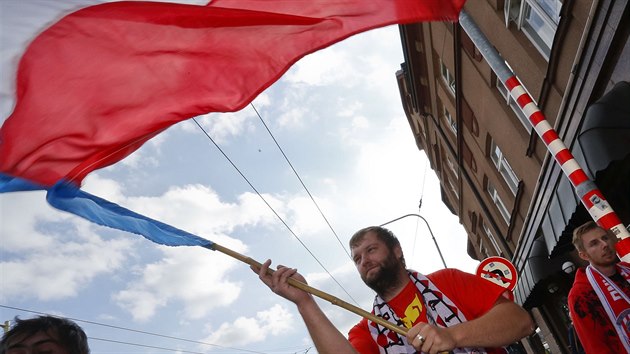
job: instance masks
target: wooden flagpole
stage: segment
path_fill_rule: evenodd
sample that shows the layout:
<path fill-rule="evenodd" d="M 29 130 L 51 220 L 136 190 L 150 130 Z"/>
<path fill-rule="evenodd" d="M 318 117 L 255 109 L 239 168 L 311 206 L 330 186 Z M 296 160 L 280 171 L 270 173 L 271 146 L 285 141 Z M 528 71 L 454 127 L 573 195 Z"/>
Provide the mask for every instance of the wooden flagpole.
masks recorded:
<path fill-rule="evenodd" d="M 307 292 L 329 302 L 334 305 L 338 306 L 376 323 L 406 337 L 408 329 L 400 327 L 358 307 L 353 305 L 327 293 L 312 287 L 304 283 L 290 277 L 287 282 L 292 286 Z M 262 267 L 262 264 L 250 258 L 230 249 L 215 243 L 202 247 L 218 251 L 247 264 L 258 268 Z M 271 269 L 268 272 L 273 273 Z"/>

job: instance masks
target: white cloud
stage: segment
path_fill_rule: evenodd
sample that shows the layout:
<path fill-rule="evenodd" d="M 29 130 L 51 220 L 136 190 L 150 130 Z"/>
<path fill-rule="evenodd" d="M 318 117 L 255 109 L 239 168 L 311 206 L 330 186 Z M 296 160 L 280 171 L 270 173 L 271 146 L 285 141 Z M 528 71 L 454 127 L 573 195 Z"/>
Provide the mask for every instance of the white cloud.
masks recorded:
<path fill-rule="evenodd" d="M 113 180 L 101 177 L 98 173 L 94 173 L 87 176 L 83 183 L 82 189 L 89 193 L 96 194 L 100 197 L 108 200 L 115 203 L 123 203 L 125 199 L 122 188 L 119 183 Z"/>
<path fill-rule="evenodd" d="M 217 234 L 231 231 L 237 226 L 264 224 L 276 220 L 273 215 L 256 194 L 246 192 L 238 196 L 238 203 L 229 203 L 221 201 L 220 196 L 209 187 L 201 185 L 185 185 L 172 187 L 162 195 L 153 197 L 132 197 L 127 199 L 125 203 L 130 209 L 169 224 L 174 225 L 203 237 L 211 239 Z M 281 211 L 281 202 L 270 195 L 264 195 L 265 199 L 277 209 Z"/>
<path fill-rule="evenodd" d="M 252 225 L 265 223 L 266 224 L 272 224 L 277 222 L 277 218 L 267 206 L 263 203 L 261 198 L 256 193 L 246 192 L 238 196 L 239 206 L 239 213 L 230 215 L 235 220 L 239 220 L 242 226 L 247 224 Z M 261 195 L 278 214 L 282 217 L 284 217 L 286 212 L 286 201 L 280 196 L 263 193 Z"/>
<path fill-rule="evenodd" d="M 277 94 L 271 98 L 272 102 L 267 111 L 270 113 L 262 114 L 269 117 L 268 121 L 274 121 L 277 126 L 284 129 L 303 129 L 309 125 L 319 121 L 320 119 L 321 110 L 317 107 L 326 95 L 319 92 L 310 91 L 305 83 L 286 81 L 282 79 L 276 85 L 283 88 L 281 95 Z"/>
<path fill-rule="evenodd" d="M 406 121 L 402 120 L 393 120 L 390 124 L 380 135 L 369 140 L 355 138 L 355 142 L 359 147 L 360 151 L 356 161 L 355 169 L 357 174 L 362 173 L 369 173 L 370 178 L 363 179 L 363 183 L 369 184 L 365 187 L 372 191 L 371 198 L 379 197 L 385 199 L 390 199 L 394 196 L 401 196 L 401 199 L 407 199 L 406 194 L 413 193 L 419 194 L 420 185 L 412 182 L 421 175 L 420 156 L 419 151 L 413 149 L 412 139 L 412 134 Z M 414 186 L 416 191 L 408 190 L 409 186 Z M 377 186 L 387 186 L 381 189 Z M 379 164 L 375 165 L 376 160 Z"/>
<path fill-rule="evenodd" d="M 328 228 L 318 209 L 317 208 L 309 197 L 295 197 L 287 201 L 287 207 L 290 212 L 291 224 L 292 230 L 297 234 L 303 236 L 311 236 L 316 235 L 323 230 L 327 230 Z M 317 203 L 322 211 L 326 211 L 326 213 L 332 214 L 336 212 L 334 206 L 327 200 L 320 198 L 315 198 Z"/>
<path fill-rule="evenodd" d="M 115 272 L 121 268 L 129 254 L 133 241 L 127 238 L 113 239 L 104 239 L 95 233 L 100 228 L 80 219 L 71 217 L 67 214 L 53 210 L 44 203 L 45 199 L 42 192 L 0 194 L 2 227 L 0 229 L 0 249 L 3 255 L 3 260 L 0 264 L 0 275 L 2 282 L 0 297 L 3 302 L 28 298 L 44 301 L 58 300 L 77 296 L 80 291 L 90 285 L 93 279 L 98 276 Z"/>
<path fill-rule="evenodd" d="M 277 123 L 280 127 L 303 127 L 305 124 L 305 117 L 311 114 L 309 108 L 302 106 L 297 105 L 291 108 L 286 109 L 280 116 Z"/>
<path fill-rule="evenodd" d="M 352 123 L 352 127 L 355 129 L 364 129 L 369 127 L 370 126 L 368 118 L 364 116 L 360 115 L 353 117 Z"/>
<path fill-rule="evenodd" d="M 239 136 L 245 133 L 250 133 L 256 129 L 255 123 L 256 115 L 251 106 L 246 106 L 241 110 L 236 112 L 218 113 L 210 113 L 196 117 L 195 119 L 204 129 L 216 143 L 221 144 L 228 143 L 231 138 Z M 192 121 L 183 121 L 176 126 L 187 132 L 195 134 L 202 134 L 197 124 Z"/>
<path fill-rule="evenodd" d="M 334 47 L 324 51 L 319 51 L 309 55 L 297 62 L 294 66 L 282 79 L 292 83 L 298 83 L 310 85 L 321 86 L 327 85 L 336 82 L 342 82 L 346 85 L 350 85 L 357 82 L 351 62 L 349 58 L 350 53 L 346 51 Z"/>
<path fill-rule="evenodd" d="M 28 298 L 32 298 L 43 301 L 63 299 L 75 296 L 93 280 L 95 276 L 114 272 L 120 269 L 126 256 L 126 251 L 132 243 L 126 240 L 103 241 L 96 236 L 90 243 L 62 241 L 56 244 L 49 250 L 33 250 L 23 257 L 1 262 L 3 288 L 0 296 L 4 301 Z"/>
<path fill-rule="evenodd" d="M 116 293 L 113 297 L 119 306 L 130 312 L 135 321 L 145 321 L 151 318 L 159 308 L 166 306 L 170 302 L 177 302 L 183 309 L 183 315 L 188 318 L 197 319 L 204 317 L 214 308 L 228 305 L 234 302 L 240 294 L 241 285 L 237 282 L 226 279 L 226 275 L 234 266 L 236 261 L 224 256 L 199 247 L 180 247 L 176 248 L 160 247 L 164 257 L 158 262 L 147 264 L 139 271 L 138 278 L 130 281 L 126 289 Z"/>
<path fill-rule="evenodd" d="M 355 101 L 349 102 L 343 98 L 340 98 L 337 103 L 339 107 L 337 112 L 338 116 L 343 117 L 352 117 L 356 115 L 359 110 L 363 109 L 364 105 L 361 101 Z"/>
<path fill-rule="evenodd" d="M 230 138 L 234 138 L 244 134 L 252 133 L 256 128 L 258 118 L 255 112 L 249 104 L 238 112 L 210 113 L 196 117 L 195 118 L 208 134 L 219 144 L 223 144 L 231 142 Z M 186 132 L 194 134 L 202 134 L 196 123 L 191 120 L 186 120 L 174 125 L 179 129 Z M 252 103 L 259 112 L 263 109 L 271 105 L 271 100 L 268 93 L 262 92 Z"/>
<path fill-rule="evenodd" d="M 6 252 L 18 253 L 37 248 L 48 248 L 53 245 L 54 239 L 48 235 L 46 231 L 39 228 L 38 225 L 45 222 L 56 221 L 60 222 L 68 218 L 69 215 L 55 210 L 48 205 L 45 200 L 45 192 L 39 191 L 0 194 L 0 219 L 1 223 L 0 232 L 0 248 Z"/>
<path fill-rule="evenodd" d="M 223 343 L 228 346 L 240 346 L 263 341 L 269 336 L 277 336 L 281 334 L 287 336 L 294 332 L 294 316 L 282 305 L 277 304 L 268 310 L 257 312 L 255 317 L 239 317 L 231 323 L 226 322 L 222 324 L 215 330 L 210 333 L 202 342 L 217 343 Z"/>
<path fill-rule="evenodd" d="M 113 165 L 112 168 L 120 168 L 124 166 L 134 169 L 142 169 L 148 167 L 156 167 L 160 165 L 161 146 L 168 139 L 169 131 L 167 130 L 149 140 L 145 144 L 143 149 L 138 149 L 126 157 L 117 164 Z M 149 150 L 146 148 L 148 147 L 152 148 Z"/>
<path fill-rule="evenodd" d="M 271 100 L 270 96 L 268 92 L 263 92 L 258 96 L 254 99 L 253 104 L 257 109 L 258 110 L 262 109 L 260 108 L 265 108 L 271 105 Z"/>
<path fill-rule="evenodd" d="M 322 86 L 339 85 L 346 90 L 357 87 L 377 89 L 379 93 L 398 97 L 398 92 L 380 88 L 386 82 L 396 82 L 391 66 L 392 61 L 399 60 L 402 52 L 399 43 L 391 40 L 392 36 L 396 36 L 397 26 L 391 26 L 377 31 L 369 31 L 345 40 L 343 46 L 335 46 L 311 54 L 297 62 L 294 66 L 283 78 L 286 82 L 305 84 L 312 86 Z M 375 52 L 373 43 L 379 43 L 379 50 Z"/>
<path fill-rule="evenodd" d="M 337 116 L 351 119 L 350 129 L 345 128 L 340 131 L 340 135 L 345 138 L 357 133 L 357 131 L 366 129 L 370 127 L 370 119 L 365 115 L 364 111 L 366 108 L 364 103 L 360 101 L 349 101 L 341 96 L 336 103 L 337 107 Z"/>

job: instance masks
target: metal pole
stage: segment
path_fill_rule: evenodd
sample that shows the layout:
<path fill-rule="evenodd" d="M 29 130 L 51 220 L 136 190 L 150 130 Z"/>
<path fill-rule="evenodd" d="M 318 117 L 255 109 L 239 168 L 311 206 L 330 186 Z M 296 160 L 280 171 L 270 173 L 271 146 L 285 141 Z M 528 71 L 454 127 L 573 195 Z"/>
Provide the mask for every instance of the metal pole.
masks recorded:
<path fill-rule="evenodd" d="M 512 97 L 518 104 L 523 113 L 527 116 L 529 121 L 574 187 L 576 193 L 595 222 L 603 228 L 611 230 L 620 240 L 615 247 L 619 258 L 624 261 L 630 262 L 630 233 L 624 226 L 593 181 L 592 182 L 574 158 L 572 154 L 559 137 L 557 133 L 546 120 L 544 116 L 512 71 L 507 65 L 503 59 L 467 13 L 461 11 L 459 21 L 461 26 L 471 39 L 493 71 L 509 90 Z"/>
<path fill-rule="evenodd" d="M 436 240 L 429 224 L 425 218 L 418 214 L 408 214 L 406 215 L 405 215 L 389 221 L 380 225 L 378 225 L 382 227 L 386 225 L 407 217 L 411 216 L 415 216 L 423 220 L 425 223 L 429 231 L 437 250 L 445 269 L 447 266 L 439 246 Z"/>

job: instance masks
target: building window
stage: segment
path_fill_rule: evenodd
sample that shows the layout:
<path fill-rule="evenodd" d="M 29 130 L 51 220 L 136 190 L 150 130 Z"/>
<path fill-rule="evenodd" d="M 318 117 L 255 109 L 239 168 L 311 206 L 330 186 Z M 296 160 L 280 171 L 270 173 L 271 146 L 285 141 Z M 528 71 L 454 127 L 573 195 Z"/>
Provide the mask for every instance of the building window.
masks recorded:
<path fill-rule="evenodd" d="M 489 255 L 486 248 L 485 248 L 482 237 L 478 237 L 478 245 L 480 253 L 480 255 L 484 258 L 488 258 L 489 256 Z"/>
<path fill-rule="evenodd" d="M 496 85 L 497 89 L 500 93 L 505 99 L 508 106 L 513 110 L 520 122 L 529 133 L 532 129 L 532 124 L 530 123 L 529 119 L 525 114 L 516 101 L 511 95 L 507 88 L 501 80 L 497 76 L 496 81 Z M 520 86 L 523 87 L 525 90 L 525 86 Z"/>
<path fill-rule="evenodd" d="M 510 219 L 510 214 L 505 204 L 500 197 L 495 187 L 489 182 L 487 184 L 487 190 L 493 201 L 497 207 L 500 213 L 506 222 L 507 223 L 509 223 Z"/>
<path fill-rule="evenodd" d="M 444 116 L 446 121 L 450 127 L 452 131 L 456 134 L 457 134 L 457 123 L 448 110 L 443 105 Z"/>
<path fill-rule="evenodd" d="M 519 181 L 519 178 L 518 178 L 505 157 L 502 152 L 496 144 L 492 140 L 491 145 L 491 158 L 496 168 L 500 173 L 503 177 L 513 194 L 516 195 L 517 190 Z"/>
<path fill-rule="evenodd" d="M 459 197 L 458 189 L 457 187 L 451 178 L 447 176 L 448 184 L 451 190 L 458 199 Z"/>
<path fill-rule="evenodd" d="M 497 255 L 502 256 L 503 256 L 503 253 L 498 244 L 495 237 L 492 233 L 487 225 L 482 221 L 481 220 L 481 224 L 483 231 L 492 244 L 495 250 Z"/>
<path fill-rule="evenodd" d="M 453 174 L 456 176 L 458 175 L 458 170 L 456 165 L 452 158 L 447 155 L 446 162 Z M 457 180 L 457 177 L 456 178 Z"/>
<path fill-rule="evenodd" d="M 440 63 L 440 69 L 442 77 L 445 82 L 453 95 L 455 95 L 455 87 L 456 89 L 455 83 L 455 79 L 454 75 L 452 75 L 448 69 L 441 60 Z"/>
<path fill-rule="evenodd" d="M 560 19 L 560 10 L 563 3 L 559 0 L 506 0 L 504 10 L 506 26 L 511 21 L 515 22 L 519 30 L 524 33 L 548 61 L 556 30 Z"/>

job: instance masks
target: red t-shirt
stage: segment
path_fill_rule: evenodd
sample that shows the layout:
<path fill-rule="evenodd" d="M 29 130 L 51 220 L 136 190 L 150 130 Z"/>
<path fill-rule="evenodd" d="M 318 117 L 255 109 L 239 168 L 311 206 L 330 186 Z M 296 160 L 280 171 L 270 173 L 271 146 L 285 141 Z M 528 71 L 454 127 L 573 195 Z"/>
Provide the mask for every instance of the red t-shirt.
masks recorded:
<path fill-rule="evenodd" d="M 491 309 L 495 303 L 506 290 L 498 285 L 474 275 L 454 269 L 444 269 L 427 275 L 433 284 L 455 304 L 468 320 L 472 320 L 481 316 Z M 404 289 L 392 300 L 388 304 L 408 329 L 420 322 L 427 322 L 427 317 L 422 298 L 414 283 L 410 281 Z M 350 330 L 348 338 L 355 349 L 361 354 L 379 354 L 379 349 L 369 330 L 367 320 L 363 319 Z M 488 353 L 505 353 L 501 347 L 496 350 L 487 348 Z"/>
<path fill-rule="evenodd" d="M 587 278 L 584 268 L 579 268 L 575 277 L 574 283 L 568 295 L 568 305 L 577 335 L 586 353 L 623 353 L 625 349 L 619 338 L 617 333 L 602 304 Z M 630 285 L 626 279 L 618 273 L 609 278 L 628 296 L 630 296 Z M 620 262 L 626 266 L 630 266 L 628 263 Z"/>

